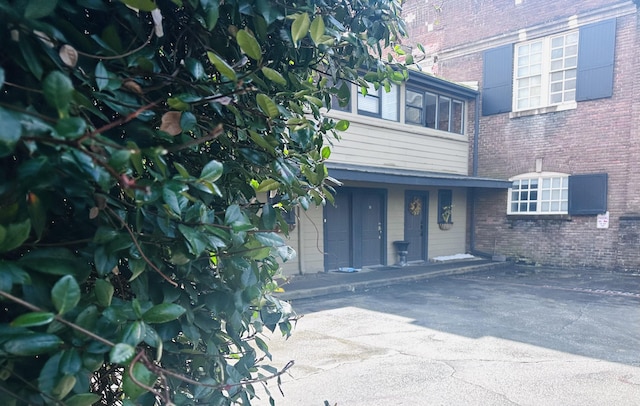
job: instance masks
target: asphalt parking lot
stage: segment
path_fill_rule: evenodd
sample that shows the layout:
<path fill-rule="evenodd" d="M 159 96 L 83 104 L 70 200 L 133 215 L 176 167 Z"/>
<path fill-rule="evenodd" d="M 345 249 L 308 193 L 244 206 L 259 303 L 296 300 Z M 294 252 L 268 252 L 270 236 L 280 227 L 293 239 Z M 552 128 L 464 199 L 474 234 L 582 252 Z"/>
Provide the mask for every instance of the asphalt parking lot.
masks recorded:
<path fill-rule="evenodd" d="M 294 359 L 295 365 L 282 379 L 282 397 L 274 381 L 268 386 L 278 405 L 323 405 L 325 400 L 332 406 L 402 405 L 640 405 L 640 276 L 591 270 L 577 271 L 509 266 L 499 269 L 428 279 L 355 292 L 349 292 L 293 301 L 294 309 L 303 316 L 298 322 L 290 339 L 286 341 L 275 334 L 268 339 L 274 365 L 281 366 Z M 255 403 L 268 405 L 268 396 Z"/>

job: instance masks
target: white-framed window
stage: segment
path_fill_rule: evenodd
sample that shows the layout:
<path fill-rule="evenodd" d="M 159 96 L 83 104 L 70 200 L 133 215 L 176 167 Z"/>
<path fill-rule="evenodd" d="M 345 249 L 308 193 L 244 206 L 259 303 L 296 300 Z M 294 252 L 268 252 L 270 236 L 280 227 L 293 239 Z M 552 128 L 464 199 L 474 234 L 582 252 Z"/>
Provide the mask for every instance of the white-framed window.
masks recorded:
<path fill-rule="evenodd" d="M 414 124 L 449 132 L 460 134 L 464 134 L 464 102 L 445 95 L 435 93 L 407 87 L 406 91 L 405 120 L 406 124 Z"/>
<path fill-rule="evenodd" d="M 386 120 L 395 121 L 399 121 L 399 87 L 392 83 L 388 91 L 381 85 L 377 90 L 373 84 L 369 84 L 365 95 L 359 90 L 357 98 L 357 108 L 358 114 L 382 118 Z"/>
<path fill-rule="evenodd" d="M 510 179 L 513 183 L 509 191 L 507 214 L 533 214 L 537 215 L 552 214 L 568 214 L 569 193 L 568 189 L 569 179 L 569 175 L 561 173 L 544 172 L 540 173 L 532 173 L 519 175 Z"/>
<path fill-rule="evenodd" d="M 578 54 L 578 44 L 579 32 L 577 30 L 565 33 L 516 44 L 515 48 L 514 69 L 514 101 L 513 110 L 518 111 L 560 104 L 575 101 Z"/>

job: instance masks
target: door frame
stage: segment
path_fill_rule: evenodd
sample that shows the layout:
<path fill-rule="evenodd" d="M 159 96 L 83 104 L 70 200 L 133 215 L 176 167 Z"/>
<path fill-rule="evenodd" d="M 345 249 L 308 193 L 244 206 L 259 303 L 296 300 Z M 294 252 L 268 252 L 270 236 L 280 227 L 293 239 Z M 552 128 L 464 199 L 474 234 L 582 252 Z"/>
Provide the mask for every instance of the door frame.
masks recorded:
<path fill-rule="evenodd" d="M 407 224 L 410 213 L 410 198 L 416 195 L 422 197 L 422 209 L 420 214 L 421 218 L 422 230 L 421 252 L 419 261 L 428 261 L 428 255 L 429 224 L 428 220 L 430 191 L 426 190 L 419 190 L 407 189 L 404 194 L 403 227 L 403 237 L 406 241 L 407 233 Z M 409 247 L 409 251 L 411 251 L 411 247 Z M 414 258 L 412 261 L 416 261 Z"/>

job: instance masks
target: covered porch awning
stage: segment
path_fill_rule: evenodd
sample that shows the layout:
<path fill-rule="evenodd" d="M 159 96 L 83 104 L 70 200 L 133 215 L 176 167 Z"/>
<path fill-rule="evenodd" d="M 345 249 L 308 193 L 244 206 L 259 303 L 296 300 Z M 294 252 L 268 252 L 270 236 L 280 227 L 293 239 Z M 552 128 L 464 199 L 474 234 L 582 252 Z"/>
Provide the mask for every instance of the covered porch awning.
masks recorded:
<path fill-rule="evenodd" d="M 512 186 L 512 181 L 498 179 L 468 176 L 445 173 L 422 171 L 383 167 L 365 166 L 331 162 L 327 162 L 326 165 L 329 172 L 329 176 L 339 181 L 356 181 L 417 186 L 460 187 L 506 189 Z"/>

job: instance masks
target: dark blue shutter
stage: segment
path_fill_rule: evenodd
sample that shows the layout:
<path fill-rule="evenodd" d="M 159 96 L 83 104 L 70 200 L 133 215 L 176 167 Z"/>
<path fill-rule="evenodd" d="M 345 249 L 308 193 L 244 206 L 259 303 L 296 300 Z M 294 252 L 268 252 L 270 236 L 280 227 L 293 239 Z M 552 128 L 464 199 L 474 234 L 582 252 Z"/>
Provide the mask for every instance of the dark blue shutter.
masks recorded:
<path fill-rule="evenodd" d="M 569 176 L 568 193 L 568 213 L 571 215 L 593 215 L 605 213 L 607 209 L 607 191 L 608 175 L 605 173 L 591 174 L 573 175 Z"/>
<path fill-rule="evenodd" d="M 614 60 L 616 25 L 616 18 L 587 25 L 581 28 L 579 34 L 579 41 L 576 101 L 583 101 L 611 97 L 613 92 Z"/>
<path fill-rule="evenodd" d="M 513 65 L 513 44 L 506 45 L 485 51 L 483 57 L 484 62 L 483 71 L 482 110 L 483 115 L 489 115 L 510 112 L 512 108 Z"/>

